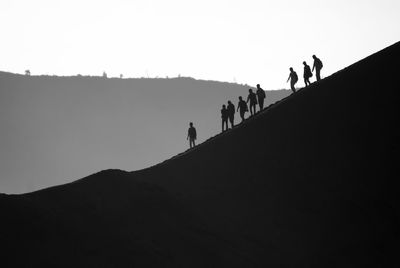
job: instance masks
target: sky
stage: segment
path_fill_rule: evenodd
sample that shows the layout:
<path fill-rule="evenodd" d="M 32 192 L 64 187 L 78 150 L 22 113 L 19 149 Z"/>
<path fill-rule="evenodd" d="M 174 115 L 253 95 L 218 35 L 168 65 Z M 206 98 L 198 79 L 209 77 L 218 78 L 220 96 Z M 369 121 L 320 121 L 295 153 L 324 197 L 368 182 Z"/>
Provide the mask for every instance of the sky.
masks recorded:
<path fill-rule="evenodd" d="M 286 81 L 291 66 L 302 76 L 302 62 L 306 61 L 312 66 L 312 54 L 316 55 L 325 63 L 321 75 L 325 77 L 365 57 L 400 40 L 400 0 L 338 0 L 334 1 L 314 0 L 295 1 L 291 0 L 249 0 L 245 1 L 231 0 L 204 0 L 200 1 L 182 0 L 54 0 L 0 0 L 0 21 L 2 36 L 0 44 L 0 70 L 23 74 L 28 68 L 33 75 L 100 75 L 105 71 L 109 76 L 140 77 L 165 77 L 188 76 L 200 79 L 234 82 L 253 85 L 260 83 L 264 89 L 280 89 L 289 87 Z"/>

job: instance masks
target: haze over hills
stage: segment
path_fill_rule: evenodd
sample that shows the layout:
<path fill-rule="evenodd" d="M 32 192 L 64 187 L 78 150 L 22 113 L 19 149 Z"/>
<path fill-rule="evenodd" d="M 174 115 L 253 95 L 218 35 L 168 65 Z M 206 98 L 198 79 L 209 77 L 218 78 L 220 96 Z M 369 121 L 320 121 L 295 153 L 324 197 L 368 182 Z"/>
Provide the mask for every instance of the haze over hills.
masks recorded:
<path fill-rule="evenodd" d="M 145 168 L 160 162 L 187 149 L 186 135 L 189 122 L 194 122 L 199 134 L 199 143 L 221 131 L 220 112 L 221 107 L 229 98 L 236 106 L 238 95 L 247 96 L 249 86 L 211 81 L 196 80 L 191 78 L 151 79 L 128 79 L 76 76 L 72 77 L 28 76 L 0 72 L 0 147 L 2 151 L 0 155 L 0 192 L 9 193 L 22 193 L 68 182 L 76 178 L 83 177 L 102 169 L 115 168 L 130 170 Z M 289 95 L 289 90 L 267 91 L 267 103 L 272 103 Z M 238 114 L 235 122 L 239 122 Z"/>
<path fill-rule="evenodd" d="M 71 183 L 23 195 L 0 195 L 0 208 L 2 214 L 0 239 L 5 247 L 0 258 L 10 267 L 32 267 L 41 266 L 66 267 L 311 267 L 399 267 L 399 227 L 400 214 L 396 164 L 399 160 L 398 87 L 395 80 L 397 70 L 392 67 L 400 60 L 400 42 L 389 47 L 341 71 L 290 96 L 232 130 L 213 138 L 194 149 L 150 168 L 133 172 L 106 170 Z"/>

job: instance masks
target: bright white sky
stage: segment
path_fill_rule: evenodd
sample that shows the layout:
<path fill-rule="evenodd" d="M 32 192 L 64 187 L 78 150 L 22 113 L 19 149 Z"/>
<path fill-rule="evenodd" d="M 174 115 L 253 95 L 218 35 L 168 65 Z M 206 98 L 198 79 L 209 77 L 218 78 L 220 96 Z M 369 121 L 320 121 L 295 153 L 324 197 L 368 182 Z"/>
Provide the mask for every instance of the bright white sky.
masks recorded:
<path fill-rule="evenodd" d="M 0 0 L 0 19 L 1 31 L 0 54 L 0 70 L 21 73 L 30 68 L 32 75 L 46 74 L 67 75 L 101 75 L 104 70 L 111 76 L 117 76 L 121 73 L 126 77 L 162 77 L 191 76 L 198 79 L 226 81 L 251 84 L 260 83 L 264 89 L 288 88 L 286 81 L 291 65 L 302 77 L 302 63 L 305 59 L 311 66 L 314 53 L 325 63 L 322 75 L 326 76 L 400 40 L 400 0 L 337 0 L 333 1 L 317 0 L 241 0 L 100 0 Z"/>

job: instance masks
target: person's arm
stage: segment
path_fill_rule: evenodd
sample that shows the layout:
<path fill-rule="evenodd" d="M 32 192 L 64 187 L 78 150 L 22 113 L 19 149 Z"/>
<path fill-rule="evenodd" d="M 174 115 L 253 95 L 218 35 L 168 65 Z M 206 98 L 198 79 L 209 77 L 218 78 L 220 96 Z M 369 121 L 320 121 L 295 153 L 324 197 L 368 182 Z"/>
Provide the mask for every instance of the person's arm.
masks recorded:
<path fill-rule="evenodd" d="M 236 111 L 237 112 L 239 110 L 240 104 L 238 104 Z"/>
<path fill-rule="evenodd" d="M 315 66 L 315 59 L 314 61 L 312 71 L 313 73 Z"/>
<path fill-rule="evenodd" d="M 291 74 L 289 74 L 289 76 L 287 80 L 288 83 L 291 77 Z"/>
<path fill-rule="evenodd" d="M 187 141 L 189 138 L 189 131 L 188 129 Z"/>

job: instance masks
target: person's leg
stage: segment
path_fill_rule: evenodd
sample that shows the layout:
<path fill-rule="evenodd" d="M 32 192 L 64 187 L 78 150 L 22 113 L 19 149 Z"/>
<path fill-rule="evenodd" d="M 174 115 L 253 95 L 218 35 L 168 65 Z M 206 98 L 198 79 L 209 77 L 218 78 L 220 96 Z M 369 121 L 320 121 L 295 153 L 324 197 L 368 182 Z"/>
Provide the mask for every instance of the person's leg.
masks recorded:
<path fill-rule="evenodd" d="M 293 82 L 291 82 L 291 88 L 294 94 L 296 92 L 295 87 Z"/>
<path fill-rule="evenodd" d="M 261 99 L 259 103 L 260 103 L 260 111 L 262 111 L 264 107 L 264 99 Z"/>
<path fill-rule="evenodd" d="M 318 82 L 321 78 L 320 77 L 320 69 L 316 69 L 316 78 Z"/>

